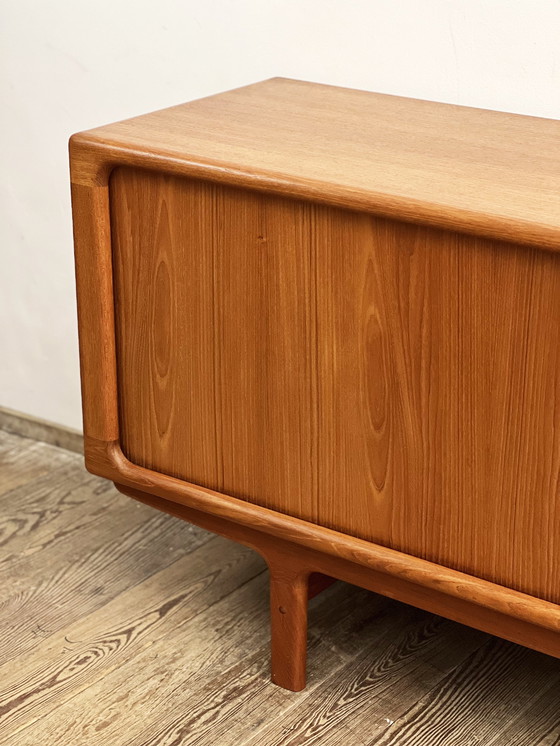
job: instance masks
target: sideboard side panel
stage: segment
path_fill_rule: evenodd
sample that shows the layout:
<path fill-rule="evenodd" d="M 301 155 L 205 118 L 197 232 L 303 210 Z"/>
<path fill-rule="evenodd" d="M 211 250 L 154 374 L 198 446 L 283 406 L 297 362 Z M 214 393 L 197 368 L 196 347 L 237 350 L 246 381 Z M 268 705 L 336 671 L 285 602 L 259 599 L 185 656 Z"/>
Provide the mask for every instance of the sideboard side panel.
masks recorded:
<path fill-rule="evenodd" d="M 556 602 L 560 602 L 560 499 L 560 255 L 245 190 L 120 167 L 110 177 L 121 445 L 132 462 Z"/>

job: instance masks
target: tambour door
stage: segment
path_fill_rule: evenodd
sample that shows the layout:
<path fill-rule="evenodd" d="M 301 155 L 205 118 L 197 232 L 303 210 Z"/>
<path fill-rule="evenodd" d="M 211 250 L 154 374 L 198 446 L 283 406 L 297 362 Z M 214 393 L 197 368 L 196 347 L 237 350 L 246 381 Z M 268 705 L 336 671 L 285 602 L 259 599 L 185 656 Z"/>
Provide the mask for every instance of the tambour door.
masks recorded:
<path fill-rule="evenodd" d="M 558 559 L 560 546 L 560 254 L 474 237 L 272 195 L 119 166 L 110 180 L 121 448 L 133 463 L 464 571 L 560 603 Z"/>

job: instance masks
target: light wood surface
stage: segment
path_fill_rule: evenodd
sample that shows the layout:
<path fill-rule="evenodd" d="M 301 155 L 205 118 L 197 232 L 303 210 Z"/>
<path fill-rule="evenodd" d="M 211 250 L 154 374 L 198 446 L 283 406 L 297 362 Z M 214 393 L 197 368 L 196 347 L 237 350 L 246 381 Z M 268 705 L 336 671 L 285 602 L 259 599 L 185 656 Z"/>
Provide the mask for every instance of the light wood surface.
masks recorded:
<path fill-rule="evenodd" d="M 261 551 L 269 545 L 283 544 L 287 553 L 298 553 L 304 570 L 342 579 L 466 623 L 470 623 L 494 634 L 503 634 L 507 638 L 559 657 L 560 635 L 560 610 L 558 605 L 434 563 L 304 521 L 134 465 L 125 458 L 117 444 L 105 444 L 86 439 L 87 467 L 94 473 L 115 481 L 120 490 L 172 514 L 215 531 L 226 524 L 224 534 Z"/>
<path fill-rule="evenodd" d="M 270 574 L 271 657 L 271 678 L 272 682 L 292 691 L 300 691 L 305 688 L 308 626 L 308 576 L 303 569 L 303 565 L 297 561 L 290 563 L 284 554 L 276 564 L 269 564 Z"/>
<path fill-rule="evenodd" d="M 0 605 L 0 633 L 7 646 L 0 662 L 0 741 L 11 746 L 78 744 L 153 746 L 176 742 L 186 746 L 363 746 L 484 743 L 490 746 L 552 746 L 560 737 L 560 662 L 340 582 L 312 601 L 309 620 L 309 683 L 305 693 L 291 694 L 268 681 L 268 603 L 264 563 L 254 553 L 119 495 L 104 480 L 86 475 L 79 456 L 0 431 L 0 512 L 3 538 L 11 515 L 16 526 L 18 505 L 24 508 L 23 530 L 4 542 L 1 558 L 3 599 Z M 124 554 L 138 549 L 128 562 L 115 555 L 126 531 L 125 517 L 143 531 L 125 540 Z M 34 590 L 45 578 L 54 576 L 39 601 Z M 77 563 L 81 569 L 78 577 L 69 571 Z M 97 529 L 102 513 L 107 520 Z"/>
<path fill-rule="evenodd" d="M 151 505 L 187 518 L 196 512 L 201 524 L 242 541 L 254 533 L 258 550 L 272 546 L 299 560 L 302 572 L 341 578 L 558 656 L 560 640 L 558 407 L 559 256 L 558 123 L 276 80 L 77 136 L 70 142 L 86 461 L 88 469 L 142 495 Z M 287 675 L 293 685 L 300 675 L 297 667 Z M 285 638 L 301 639 L 301 626 Z"/>
<path fill-rule="evenodd" d="M 270 577 L 271 655 L 272 680 L 290 691 L 300 691 L 306 684 L 306 650 L 304 644 L 307 627 L 306 599 L 325 589 L 325 580 L 340 579 L 427 610 L 443 614 L 449 618 L 559 658 L 560 646 L 558 607 L 506 589 L 387 550 L 363 543 L 365 550 L 349 540 L 346 556 L 341 552 L 344 542 L 340 537 L 332 542 L 339 552 L 335 555 L 327 551 L 320 531 L 315 539 L 279 530 L 275 535 L 259 530 L 258 512 L 241 524 L 230 513 L 215 514 L 194 509 L 178 502 L 176 493 L 169 500 L 117 483 L 119 491 L 157 509 L 241 543 L 257 551 L 267 562 Z"/>
<path fill-rule="evenodd" d="M 108 170 L 116 163 L 135 164 L 243 186 L 249 186 L 367 210 L 380 214 L 560 249 L 560 124 L 556 121 L 396 97 L 284 79 L 274 79 L 73 136 L 73 146 L 81 156 L 75 159 L 72 179 L 79 184 L 104 183 Z"/>
<path fill-rule="evenodd" d="M 68 463 L 71 458 L 65 451 L 57 448 L 49 448 L 45 454 L 45 445 L 31 440 L 25 444 L 29 447 L 21 449 L 22 438 L 10 435 L 7 431 L 0 430 L 0 436 L 2 440 L 2 446 L 0 450 L 0 473 L 2 481 L 2 487 L 4 491 L 12 490 L 20 485 L 35 479 L 39 479 L 54 468 Z M 50 455 L 51 461 L 46 457 Z"/>
<path fill-rule="evenodd" d="M 560 506 L 560 421 L 553 403 L 560 395 L 560 257 L 555 254 L 278 198 L 141 171 L 117 169 L 111 182 L 121 440 L 124 453 L 133 463 L 558 603 L 560 598 Z"/>
<path fill-rule="evenodd" d="M 115 348 L 113 316 L 113 284 L 108 190 L 106 186 L 85 186 L 71 182 L 78 320 L 80 335 L 80 365 L 84 435 L 110 440 L 118 437 L 118 425 Z"/>

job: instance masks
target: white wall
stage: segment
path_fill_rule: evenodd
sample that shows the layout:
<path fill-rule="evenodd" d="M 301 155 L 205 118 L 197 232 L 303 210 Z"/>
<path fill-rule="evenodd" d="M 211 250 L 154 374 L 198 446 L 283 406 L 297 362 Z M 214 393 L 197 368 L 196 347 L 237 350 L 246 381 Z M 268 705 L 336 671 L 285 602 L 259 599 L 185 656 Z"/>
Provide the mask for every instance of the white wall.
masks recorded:
<path fill-rule="evenodd" d="M 560 0 L 197 0 L 3 0 L 0 10 L 1 114 L 0 325 L 0 405 L 80 428 L 80 411 L 66 138 L 73 132 L 277 75 L 549 117 L 560 118 Z"/>

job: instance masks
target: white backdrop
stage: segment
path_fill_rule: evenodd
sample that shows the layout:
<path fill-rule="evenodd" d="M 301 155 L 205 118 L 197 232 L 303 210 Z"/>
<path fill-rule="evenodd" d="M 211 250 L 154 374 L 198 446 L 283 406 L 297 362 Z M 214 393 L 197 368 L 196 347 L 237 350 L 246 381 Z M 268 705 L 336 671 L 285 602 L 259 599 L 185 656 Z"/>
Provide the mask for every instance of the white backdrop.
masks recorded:
<path fill-rule="evenodd" d="M 556 118 L 560 119 L 560 0 L 197 0 L 2 0 L 0 11 L 1 103 L 0 334 L 0 405 L 75 427 L 81 427 L 66 139 L 73 132 L 278 75 L 396 94 Z"/>

